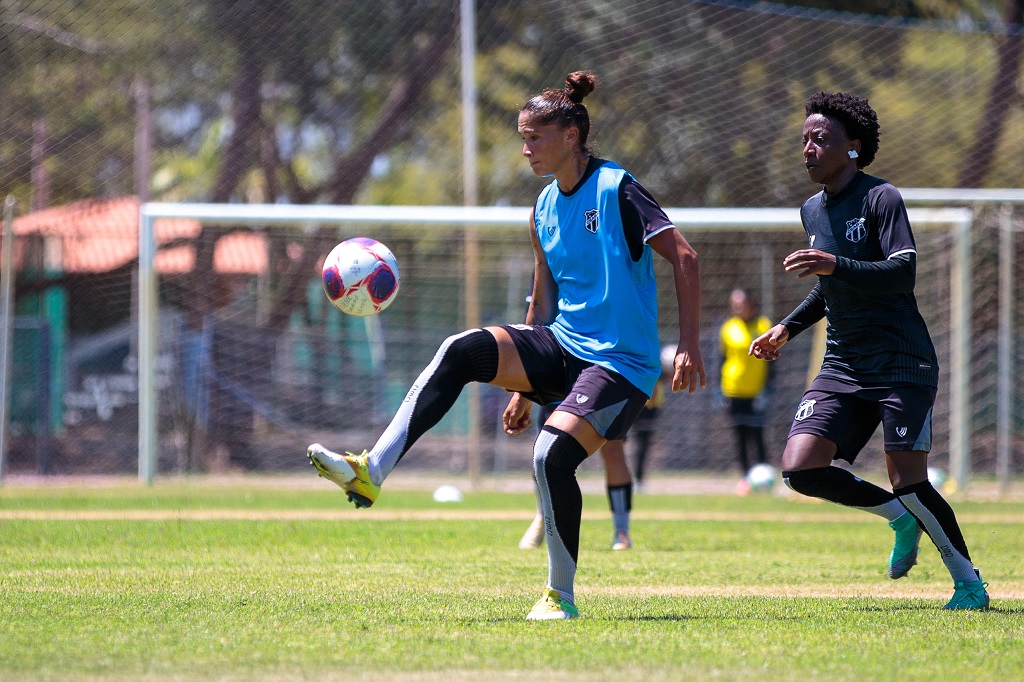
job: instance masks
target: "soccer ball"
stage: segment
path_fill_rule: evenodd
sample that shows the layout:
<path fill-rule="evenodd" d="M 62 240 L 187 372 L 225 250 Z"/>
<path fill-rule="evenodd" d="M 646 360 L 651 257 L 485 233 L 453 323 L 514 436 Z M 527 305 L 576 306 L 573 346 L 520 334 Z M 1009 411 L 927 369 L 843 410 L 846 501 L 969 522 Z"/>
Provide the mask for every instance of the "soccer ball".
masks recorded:
<path fill-rule="evenodd" d="M 927 467 L 927 476 L 929 481 L 935 489 L 939 490 L 944 494 L 951 495 L 957 491 L 957 482 L 955 478 L 951 477 L 942 469 L 935 467 Z"/>
<path fill-rule="evenodd" d="M 777 473 L 774 467 L 765 463 L 758 463 L 747 472 L 746 479 L 752 491 L 769 491 L 774 487 L 776 480 Z"/>
<path fill-rule="evenodd" d="M 661 347 L 660 355 L 660 359 L 662 367 L 662 372 L 664 376 L 671 377 L 674 375 L 675 367 L 674 365 L 676 353 L 678 348 L 676 345 L 665 345 Z"/>
<path fill-rule="evenodd" d="M 434 491 L 433 496 L 434 501 L 440 503 L 461 502 L 463 499 L 463 494 L 458 488 L 452 485 L 441 485 Z"/>
<path fill-rule="evenodd" d="M 344 313 L 355 316 L 367 316 L 377 314 L 389 306 L 398 292 L 400 277 L 397 262 L 393 254 L 384 244 L 370 238 L 358 237 L 346 240 L 334 247 L 325 259 L 322 272 L 323 287 L 331 303 Z"/>

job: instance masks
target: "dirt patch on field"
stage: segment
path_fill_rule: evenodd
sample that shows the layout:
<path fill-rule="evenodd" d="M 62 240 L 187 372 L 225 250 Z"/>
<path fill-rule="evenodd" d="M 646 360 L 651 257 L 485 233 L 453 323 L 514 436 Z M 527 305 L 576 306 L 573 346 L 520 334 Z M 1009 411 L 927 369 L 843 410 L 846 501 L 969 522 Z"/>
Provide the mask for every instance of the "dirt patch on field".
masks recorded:
<path fill-rule="evenodd" d="M 371 510 L 359 511 L 352 509 L 317 510 L 241 510 L 237 509 L 157 510 L 0 510 L 0 520 L 63 521 L 227 521 L 235 520 L 275 522 L 310 522 L 321 521 L 355 523 L 366 523 L 400 521 L 505 521 L 528 522 L 534 517 L 533 511 L 501 510 L 477 510 L 450 508 L 433 510 Z M 863 523 L 867 517 L 857 512 L 757 512 L 647 511 L 637 510 L 632 513 L 632 519 L 639 521 L 692 522 L 726 522 L 749 523 L 767 522 L 788 523 Z M 1006 514 L 960 514 L 960 521 L 971 523 L 1019 525 L 1023 522 L 1019 516 Z M 606 519 L 608 515 L 604 510 L 583 512 L 582 518 L 589 521 Z"/>
<path fill-rule="evenodd" d="M 779 584 L 771 585 L 734 585 L 712 586 L 704 585 L 682 586 L 676 585 L 666 586 L 650 585 L 642 587 L 586 587 L 579 590 L 580 596 L 599 596 L 621 598 L 653 597 L 757 597 L 798 598 L 846 598 L 939 599 L 948 600 L 952 592 L 952 588 L 948 581 L 929 583 L 909 583 L 905 581 L 880 581 L 871 584 L 853 583 L 841 583 L 806 585 Z M 993 599 L 1024 599 L 1024 581 L 1001 582 L 994 588 L 989 589 Z"/>

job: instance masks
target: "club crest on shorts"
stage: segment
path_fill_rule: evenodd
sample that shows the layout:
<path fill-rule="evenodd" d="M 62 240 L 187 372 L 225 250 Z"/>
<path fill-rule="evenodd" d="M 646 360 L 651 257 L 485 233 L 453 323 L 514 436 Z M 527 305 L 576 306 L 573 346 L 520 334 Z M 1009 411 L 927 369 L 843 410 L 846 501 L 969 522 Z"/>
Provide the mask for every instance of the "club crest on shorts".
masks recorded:
<path fill-rule="evenodd" d="M 813 414 L 816 400 L 812 399 L 808 399 L 801 402 L 795 415 L 795 421 L 802 421 Z"/>
<path fill-rule="evenodd" d="M 867 231 L 864 217 L 860 217 L 846 222 L 846 237 L 850 242 L 855 243 L 859 242 L 866 237 Z"/>
<path fill-rule="evenodd" d="M 599 213 L 598 209 L 589 209 L 584 213 L 585 221 L 585 229 L 590 232 L 596 234 L 598 227 L 598 221 Z"/>
<path fill-rule="evenodd" d="M 906 436 L 908 432 L 908 427 L 904 426 L 901 426 L 896 428 L 896 432 L 899 437 L 902 438 Z"/>
<path fill-rule="evenodd" d="M 588 396 L 580 394 L 575 395 L 575 400 L 577 404 L 582 404 L 586 403 L 589 399 Z"/>

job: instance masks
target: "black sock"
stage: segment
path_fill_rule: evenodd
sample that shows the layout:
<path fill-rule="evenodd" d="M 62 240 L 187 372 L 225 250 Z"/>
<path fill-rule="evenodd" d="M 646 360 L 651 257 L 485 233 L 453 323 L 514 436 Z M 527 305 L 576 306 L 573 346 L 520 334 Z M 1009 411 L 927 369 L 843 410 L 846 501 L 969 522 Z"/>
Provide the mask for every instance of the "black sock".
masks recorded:
<path fill-rule="evenodd" d="M 650 433 L 647 431 L 638 431 L 635 435 L 631 434 L 630 438 L 635 441 L 635 469 L 634 476 L 637 484 L 642 483 L 645 471 L 645 462 L 650 442 Z"/>
<path fill-rule="evenodd" d="M 582 496 L 575 473 L 578 467 L 588 456 L 581 444 L 570 435 L 554 427 L 544 426 L 542 431 L 554 437 L 543 456 L 543 480 L 547 487 L 555 528 L 566 550 L 575 563 L 578 558 L 579 536 L 582 510 Z M 538 484 L 542 479 L 538 475 Z"/>
<path fill-rule="evenodd" d="M 736 425 L 734 429 L 737 441 L 738 453 L 738 462 L 741 469 L 741 476 L 746 474 L 749 470 L 749 464 L 745 428 L 743 425 Z"/>
<path fill-rule="evenodd" d="M 751 427 L 751 431 L 757 453 L 758 463 L 767 463 L 765 444 L 764 441 L 764 429 L 760 427 Z"/>
<path fill-rule="evenodd" d="M 884 505 L 897 499 L 893 494 L 856 476 L 847 470 L 832 466 L 782 472 L 783 478 L 787 485 L 796 492 L 809 496 L 827 500 L 845 506 L 860 508 L 872 508 Z"/>
<path fill-rule="evenodd" d="M 949 553 L 948 546 L 957 551 L 967 562 L 971 561 L 967 546 L 953 511 L 949 504 L 934 488 L 928 480 L 920 483 L 896 489 L 894 493 L 918 520 L 925 531 L 933 541 L 945 560 Z"/>
<path fill-rule="evenodd" d="M 396 419 L 405 420 L 405 431 L 398 460 L 403 456 L 419 437 L 438 423 L 454 404 L 465 385 L 472 381 L 484 383 L 492 381 L 497 374 L 499 355 L 497 341 L 487 330 L 475 329 L 447 338 L 435 355 L 430 365 L 424 369 L 403 401 L 403 407 L 411 404 L 411 410 L 405 415 L 406 410 L 400 407 Z"/>
<path fill-rule="evenodd" d="M 613 514 L 631 512 L 632 482 L 626 484 L 613 486 L 608 484 L 607 489 L 610 510 Z"/>

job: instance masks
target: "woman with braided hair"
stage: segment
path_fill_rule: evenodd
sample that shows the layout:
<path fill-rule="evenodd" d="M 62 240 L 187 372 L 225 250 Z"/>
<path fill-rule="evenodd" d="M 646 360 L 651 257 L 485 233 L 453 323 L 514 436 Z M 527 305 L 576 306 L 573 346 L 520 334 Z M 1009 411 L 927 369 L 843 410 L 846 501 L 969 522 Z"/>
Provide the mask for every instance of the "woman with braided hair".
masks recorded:
<path fill-rule="evenodd" d="M 524 142 L 522 152 L 537 177 L 554 179 L 542 190 L 530 217 L 529 234 L 535 261 L 534 285 L 525 323 L 473 329 L 447 338 L 409 391 L 395 418 L 371 450 L 360 455 L 334 453 L 314 443 L 306 453 L 320 474 L 342 487 L 357 507 L 369 507 L 379 495 L 381 483 L 414 442 L 449 410 L 467 382 L 489 382 L 513 393 L 502 419 L 507 435 L 517 435 L 529 429 L 532 404 L 560 403 L 542 427 L 534 446 L 534 467 L 544 520 L 549 572 L 544 594 L 527 616 L 530 621 L 577 618 L 574 591 L 582 502 L 575 469 L 608 440 L 621 439 L 643 408 L 661 374 L 653 253 L 668 259 L 673 271 L 680 322 L 671 388 L 693 392 L 707 383 L 699 345 L 700 286 L 697 256 L 651 195 L 627 172 L 612 162 L 595 157 L 588 145 L 590 118 L 582 100 L 593 92 L 598 80 L 588 71 L 569 73 L 563 89 L 546 89 L 529 99 L 518 115 L 518 131 Z"/>

